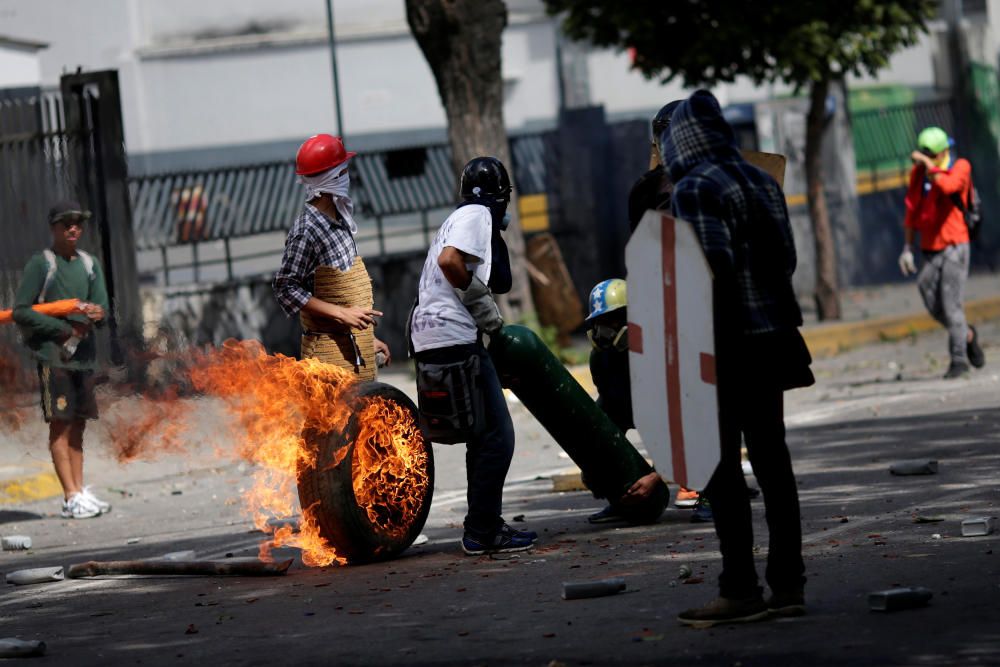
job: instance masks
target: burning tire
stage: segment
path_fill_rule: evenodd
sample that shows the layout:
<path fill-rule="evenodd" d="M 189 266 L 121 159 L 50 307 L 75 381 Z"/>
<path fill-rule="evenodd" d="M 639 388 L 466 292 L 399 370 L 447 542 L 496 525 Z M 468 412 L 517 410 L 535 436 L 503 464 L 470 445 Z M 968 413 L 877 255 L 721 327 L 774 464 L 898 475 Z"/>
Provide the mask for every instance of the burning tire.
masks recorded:
<path fill-rule="evenodd" d="M 317 434 L 313 437 L 317 460 L 316 467 L 303 467 L 298 474 L 298 493 L 303 511 L 312 514 L 324 539 L 352 564 L 392 558 L 410 546 L 423 528 L 429 511 L 433 489 L 433 459 L 431 443 L 423 439 L 418 428 L 416 407 L 406 395 L 392 386 L 377 382 L 360 384 L 352 400 L 352 415 L 343 431 L 338 433 Z"/>

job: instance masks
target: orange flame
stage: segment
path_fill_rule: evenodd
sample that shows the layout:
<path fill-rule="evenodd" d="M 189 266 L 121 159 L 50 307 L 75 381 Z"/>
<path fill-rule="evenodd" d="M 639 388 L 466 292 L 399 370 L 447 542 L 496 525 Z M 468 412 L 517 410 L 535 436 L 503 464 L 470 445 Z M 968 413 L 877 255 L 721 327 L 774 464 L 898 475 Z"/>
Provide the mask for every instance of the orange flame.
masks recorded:
<path fill-rule="evenodd" d="M 365 510 L 371 524 L 390 536 L 399 537 L 406 532 L 423 505 L 428 485 L 427 471 L 428 461 L 422 437 L 410 414 L 397 403 L 373 397 L 359 414 L 360 431 L 355 443 L 352 481 L 355 498 L 359 506 Z M 414 475 L 412 471 L 420 471 L 424 474 Z"/>
<path fill-rule="evenodd" d="M 272 517 L 291 517 L 295 512 L 295 489 L 297 472 L 300 466 L 315 468 L 317 453 L 314 441 L 302 437 L 305 430 L 323 433 L 342 430 L 351 414 L 345 395 L 354 383 L 354 376 L 344 369 L 312 359 L 297 360 L 281 355 L 267 355 L 259 342 L 227 340 L 220 349 L 199 353 L 190 372 L 194 389 L 223 399 L 232 415 L 236 416 L 238 455 L 260 467 L 254 475 L 252 488 L 243 495 L 256 527 L 263 532 L 272 532 L 266 521 Z M 318 525 L 311 515 L 315 508 L 303 508 L 299 533 L 293 533 L 290 528 L 280 529 L 261 547 L 261 557 L 268 557 L 271 547 L 292 546 L 303 550 L 303 561 L 310 566 L 345 562 L 319 533 Z"/>
<path fill-rule="evenodd" d="M 244 503 L 256 527 L 271 537 L 261 544 L 260 556 L 268 560 L 274 547 L 291 546 L 302 550 L 302 561 L 311 567 L 346 563 L 345 559 L 322 533 L 315 514 L 323 509 L 317 505 L 303 508 L 298 533 L 287 525 L 274 529 L 267 520 L 291 517 L 296 513 L 296 484 L 299 471 L 316 468 L 323 434 L 344 432 L 355 408 L 349 402 L 356 379 L 351 372 L 315 359 L 298 360 L 278 354 L 269 356 L 259 342 L 228 340 L 220 348 L 188 352 L 187 370 L 175 382 L 188 382 L 197 392 L 222 400 L 232 418 L 230 439 L 236 446 L 227 453 L 257 465 L 251 489 L 244 493 Z M 358 415 L 359 432 L 352 461 L 353 487 L 357 501 L 374 528 L 392 537 L 404 534 L 421 510 L 428 489 L 427 456 L 420 433 L 409 412 L 397 404 L 377 397 L 365 398 Z M 169 391 L 143 402 L 138 414 L 120 410 L 109 431 L 120 461 L 125 461 L 181 446 L 191 404 L 180 401 L 176 392 Z"/>
<path fill-rule="evenodd" d="M 119 385 L 99 393 L 103 424 L 115 455 L 121 463 L 152 458 L 163 452 L 185 452 L 190 439 L 195 401 L 183 399 L 178 388 L 190 389 L 223 402 L 230 416 L 228 446 L 216 447 L 217 456 L 244 460 L 257 466 L 251 489 L 243 494 L 245 506 L 256 527 L 270 536 L 260 546 L 261 558 L 268 559 L 274 547 L 291 546 L 302 550 L 302 561 L 311 567 L 346 563 L 346 559 L 322 533 L 316 514 L 325 510 L 317 504 L 302 509 L 298 533 L 287 524 L 275 529 L 267 520 L 291 518 L 297 512 L 297 477 L 302 471 L 315 470 L 325 434 L 343 432 L 357 409 L 358 434 L 354 448 L 343 447 L 334 454 L 333 466 L 337 466 L 350 451 L 355 452 L 351 461 L 352 483 L 356 503 L 376 531 L 396 539 L 405 535 L 421 512 L 429 489 L 429 460 L 421 435 L 409 411 L 392 401 L 375 396 L 352 400 L 356 378 L 351 372 L 315 359 L 298 360 L 278 354 L 269 356 L 258 341 L 227 340 L 221 347 L 168 353 L 145 353 L 144 361 L 159 361 L 159 386 L 137 397 L 129 386 Z M 35 382 L 0 338 L 0 425 L 17 431 L 25 417 L 15 401 L 31 395 Z"/>

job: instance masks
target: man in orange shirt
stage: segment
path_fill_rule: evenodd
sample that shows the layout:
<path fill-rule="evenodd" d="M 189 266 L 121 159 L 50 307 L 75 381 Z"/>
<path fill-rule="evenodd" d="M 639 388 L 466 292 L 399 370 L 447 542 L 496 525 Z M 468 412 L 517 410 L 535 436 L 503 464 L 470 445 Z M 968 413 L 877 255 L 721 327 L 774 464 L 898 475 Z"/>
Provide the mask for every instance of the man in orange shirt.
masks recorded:
<path fill-rule="evenodd" d="M 928 312 L 947 329 L 949 336 L 950 365 L 944 377 L 950 379 L 967 375 L 970 364 L 980 369 L 985 362 L 975 328 L 967 324 L 963 307 L 965 283 L 968 275 L 970 254 L 969 233 L 963 210 L 968 206 L 971 183 L 971 166 L 967 160 L 954 157 L 951 150 L 953 142 L 940 127 L 927 127 L 918 136 L 918 149 L 910 155 L 913 162 L 905 204 L 906 211 L 904 222 L 905 246 L 899 258 L 900 268 L 904 275 L 917 273 L 912 247 L 916 234 L 920 234 L 920 246 L 924 260 L 917 277 L 918 287 Z"/>

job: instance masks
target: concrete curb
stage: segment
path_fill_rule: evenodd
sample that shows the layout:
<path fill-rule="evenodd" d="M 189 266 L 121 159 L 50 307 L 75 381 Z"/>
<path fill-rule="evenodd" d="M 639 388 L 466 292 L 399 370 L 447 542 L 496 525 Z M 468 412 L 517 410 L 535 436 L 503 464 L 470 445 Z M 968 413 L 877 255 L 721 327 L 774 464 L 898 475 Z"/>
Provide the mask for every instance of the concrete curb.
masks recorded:
<path fill-rule="evenodd" d="M 812 355 L 816 358 L 830 357 L 847 350 L 867 343 L 896 340 L 924 332 L 941 328 L 941 325 L 925 313 L 911 313 L 864 320 L 812 325 L 802 328 L 802 334 Z M 1000 297 L 988 297 L 967 302 L 965 308 L 967 319 L 971 324 L 1000 318 Z"/>

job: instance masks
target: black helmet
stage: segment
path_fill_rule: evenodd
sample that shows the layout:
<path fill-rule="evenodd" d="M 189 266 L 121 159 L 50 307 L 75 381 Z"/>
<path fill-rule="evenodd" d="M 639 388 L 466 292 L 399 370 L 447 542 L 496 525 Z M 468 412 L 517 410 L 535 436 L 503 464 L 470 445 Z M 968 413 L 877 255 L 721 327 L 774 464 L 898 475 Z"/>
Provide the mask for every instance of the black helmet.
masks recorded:
<path fill-rule="evenodd" d="M 467 163 L 462 172 L 460 187 L 460 196 L 464 199 L 490 198 L 501 201 L 506 200 L 512 188 L 508 173 L 501 161 L 494 157 L 487 156 L 474 158 Z"/>

